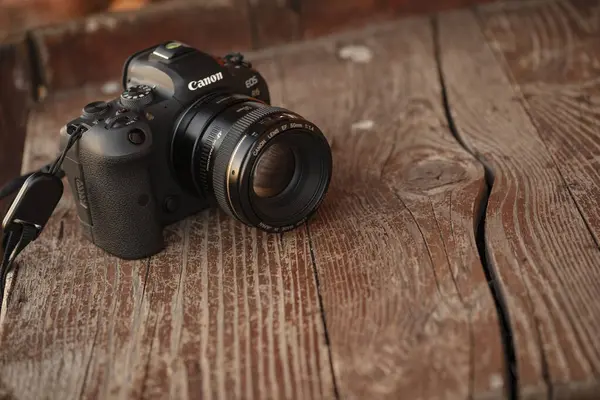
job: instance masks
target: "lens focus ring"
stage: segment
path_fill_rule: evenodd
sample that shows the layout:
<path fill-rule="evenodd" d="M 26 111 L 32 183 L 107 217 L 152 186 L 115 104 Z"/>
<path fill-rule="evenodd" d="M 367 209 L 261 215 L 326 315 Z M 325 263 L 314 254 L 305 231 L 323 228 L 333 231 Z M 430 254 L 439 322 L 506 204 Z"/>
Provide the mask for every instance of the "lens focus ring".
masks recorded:
<path fill-rule="evenodd" d="M 264 107 L 252 111 L 244 116 L 235 123 L 225 137 L 220 147 L 215 160 L 213 178 L 213 188 L 217 202 L 222 209 L 232 216 L 243 220 L 243 216 L 238 216 L 232 208 L 227 191 L 227 180 L 229 172 L 229 167 L 233 153 L 241 138 L 251 125 L 257 122 L 261 119 L 272 114 L 284 112 L 290 112 L 284 109 L 275 107 Z"/>
<path fill-rule="evenodd" d="M 209 182 L 212 183 L 209 176 L 210 160 L 211 157 L 215 157 L 211 153 L 214 149 L 212 145 L 216 141 L 217 137 L 222 130 L 220 126 L 214 126 L 208 134 L 206 141 L 207 145 L 202 146 L 200 158 L 201 171 L 199 171 L 200 181 L 201 186 L 206 193 L 210 193 L 210 187 Z"/>

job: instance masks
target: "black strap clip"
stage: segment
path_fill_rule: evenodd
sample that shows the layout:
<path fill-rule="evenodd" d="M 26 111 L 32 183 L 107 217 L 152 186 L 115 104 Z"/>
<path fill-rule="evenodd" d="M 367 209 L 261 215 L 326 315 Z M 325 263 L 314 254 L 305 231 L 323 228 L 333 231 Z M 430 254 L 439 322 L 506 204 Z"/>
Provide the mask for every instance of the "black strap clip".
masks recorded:
<path fill-rule="evenodd" d="M 0 307 L 3 302 L 6 279 L 13 262 L 19 254 L 28 244 L 37 239 L 57 205 L 62 196 L 64 188 L 60 177 L 52 173 L 44 172 L 35 172 L 27 178 L 18 193 L 3 221 L 4 236 L 2 242 L 4 253 L 0 263 Z"/>
<path fill-rule="evenodd" d="M 24 225 L 35 227 L 37 232 L 33 240 L 35 240 L 48 221 L 61 198 L 64 190 L 63 184 L 60 178 L 54 174 L 43 172 L 35 172 L 25 181 L 8 211 L 3 221 L 3 228 L 5 232 L 14 232 L 18 234 L 22 231 Z"/>

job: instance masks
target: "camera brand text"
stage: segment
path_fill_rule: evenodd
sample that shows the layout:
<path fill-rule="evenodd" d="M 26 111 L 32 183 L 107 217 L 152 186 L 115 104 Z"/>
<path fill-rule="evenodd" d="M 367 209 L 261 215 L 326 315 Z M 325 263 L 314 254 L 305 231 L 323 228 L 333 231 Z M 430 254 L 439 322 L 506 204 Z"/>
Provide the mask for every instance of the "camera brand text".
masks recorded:
<path fill-rule="evenodd" d="M 188 85 L 188 89 L 193 91 L 198 89 L 209 85 L 223 79 L 223 74 L 220 72 L 217 73 L 202 79 L 195 81 L 191 81 Z"/>

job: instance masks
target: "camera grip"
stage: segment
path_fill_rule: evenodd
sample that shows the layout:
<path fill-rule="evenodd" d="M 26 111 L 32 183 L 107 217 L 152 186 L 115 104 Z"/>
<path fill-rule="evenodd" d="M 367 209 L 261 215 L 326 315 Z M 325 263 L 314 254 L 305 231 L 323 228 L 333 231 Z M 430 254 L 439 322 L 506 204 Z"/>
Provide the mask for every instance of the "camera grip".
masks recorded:
<path fill-rule="evenodd" d="M 152 190 L 149 169 L 149 155 L 137 153 L 124 157 L 112 159 L 102 158 L 92 152 L 80 153 L 85 180 L 85 190 L 90 208 L 92 242 L 112 254 L 125 259 L 138 259 L 152 255 L 162 250 L 164 246 L 161 223 L 155 198 Z"/>

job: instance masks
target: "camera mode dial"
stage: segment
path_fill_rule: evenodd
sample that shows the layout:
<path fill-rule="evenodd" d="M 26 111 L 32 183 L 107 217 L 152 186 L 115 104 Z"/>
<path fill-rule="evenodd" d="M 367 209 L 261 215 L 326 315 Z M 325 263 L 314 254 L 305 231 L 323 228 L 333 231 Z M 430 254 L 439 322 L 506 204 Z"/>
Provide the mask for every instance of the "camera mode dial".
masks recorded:
<path fill-rule="evenodd" d="M 151 103 L 153 99 L 152 87 L 145 85 L 136 85 L 130 87 L 124 91 L 121 95 L 120 100 L 121 104 L 126 107 L 132 109 L 139 109 Z"/>

